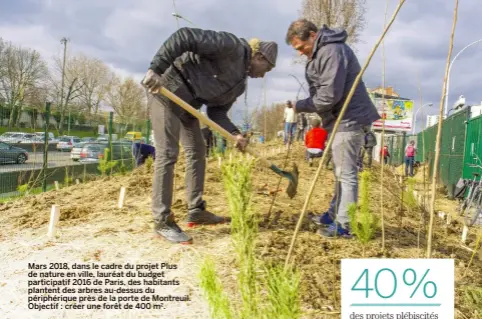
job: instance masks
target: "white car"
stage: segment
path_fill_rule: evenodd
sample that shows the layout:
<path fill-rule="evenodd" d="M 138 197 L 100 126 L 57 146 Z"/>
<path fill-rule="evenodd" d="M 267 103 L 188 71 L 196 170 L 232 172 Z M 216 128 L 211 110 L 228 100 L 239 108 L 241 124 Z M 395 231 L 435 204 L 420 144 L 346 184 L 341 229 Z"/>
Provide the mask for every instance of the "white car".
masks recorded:
<path fill-rule="evenodd" d="M 17 144 L 21 142 L 24 138 L 25 136 L 34 135 L 32 134 L 20 132 L 9 132 L 2 134 L 0 137 L 0 141 L 5 142 L 11 144 Z"/>
<path fill-rule="evenodd" d="M 56 146 L 57 150 L 62 151 L 66 150 L 67 151 L 71 151 L 73 147 L 73 145 L 81 142 L 81 139 L 77 137 L 73 136 L 63 136 L 59 138 L 59 141 Z"/>

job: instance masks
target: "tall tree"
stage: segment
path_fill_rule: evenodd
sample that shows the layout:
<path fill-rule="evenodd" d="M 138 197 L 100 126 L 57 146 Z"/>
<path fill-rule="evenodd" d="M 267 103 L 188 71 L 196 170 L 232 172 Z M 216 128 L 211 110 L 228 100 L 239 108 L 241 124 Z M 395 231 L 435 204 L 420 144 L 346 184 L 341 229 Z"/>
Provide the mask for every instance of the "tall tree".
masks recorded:
<path fill-rule="evenodd" d="M 34 91 L 44 85 L 48 75 L 48 70 L 47 65 L 38 52 L 34 50 L 13 45 L 11 42 L 5 42 L 1 41 L 0 58 L 0 94 L 10 110 L 10 116 L 8 124 L 9 129 L 13 126 L 17 126 L 21 115 L 25 100 L 30 91 Z"/>
<path fill-rule="evenodd" d="M 82 68 L 81 73 L 82 85 L 79 96 L 80 99 L 87 109 L 88 114 L 92 116 L 97 114 L 102 103 L 106 97 L 109 88 L 114 78 L 113 72 L 110 69 L 105 63 L 98 59 L 94 58 L 90 58 L 84 55 L 79 55 L 77 59 Z"/>
<path fill-rule="evenodd" d="M 278 131 L 283 129 L 283 123 L 285 103 L 276 103 L 269 107 L 264 107 L 257 110 L 255 118 L 255 123 L 256 129 L 264 134 L 264 130 L 266 130 L 266 134 L 265 139 L 268 140 L 276 138 Z M 266 121 L 265 122 L 265 118 L 270 120 Z"/>
<path fill-rule="evenodd" d="M 63 93 L 65 97 L 61 98 L 62 90 L 61 86 L 62 80 L 63 58 L 59 56 L 54 58 L 53 61 L 54 62 L 52 75 L 50 79 L 50 84 L 52 88 L 52 98 L 56 101 L 57 109 L 60 113 L 60 122 L 58 125 L 59 134 L 63 134 L 64 123 L 68 111 L 73 110 L 76 112 L 82 111 L 80 107 L 80 100 L 81 90 L 83 86 L 83 63 L 84 59 L 76 56 L 67 56 L 65 65 L 64 88 Z"/>
<path fill-rule="evenodd" d="M 356 45 L 360 40 L 360 35 L 365 26 L 365 12 L 366 14 L 365 0 L 303 0 L 301 12 L 302 17 L 311 21 L 320 27 L 324 24 L 330 27 L 342 27 L 347 31 L 348 35 L 347 44 Z"/>
<path fill-rule="evenodd" d="M 131 124 L 137 119 L 141 119 L 141 116 L 145 116 L 146 100 L 145 101 L 146 95 L 144 90 L 131 76 L 123 80 L 116 76 L 112 82 L 108 91 L 106 100 L 114 110 L 124 124 Z"/>

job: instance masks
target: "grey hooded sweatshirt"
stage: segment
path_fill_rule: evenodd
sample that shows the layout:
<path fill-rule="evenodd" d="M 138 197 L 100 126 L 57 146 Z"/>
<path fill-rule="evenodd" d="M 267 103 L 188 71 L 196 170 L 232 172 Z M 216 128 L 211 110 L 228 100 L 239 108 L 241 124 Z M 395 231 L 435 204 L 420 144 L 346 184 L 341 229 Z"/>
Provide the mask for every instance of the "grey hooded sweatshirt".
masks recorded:
<path fill-rule="evenodd" d="M 353 51 L 345 42 L 347 38 L 347 32 L 341 28 L 329 29 L 325 24 L 317 34 L 312 56 L 306 65 L 305 76 L 309 85 L 310 97 L 296 102 L 296 112 L 316 112 L 322 119 L 324 129 L 331 132 L 355 79 L 361 70 L 359 63 Z M 370 125 L 375 121 L 381 118 L 369 96 L 364 82 L 360 81 L 343 117 L 339 127 L 338 131 L 350 131 L 362 128 L 363 126 Z"/>

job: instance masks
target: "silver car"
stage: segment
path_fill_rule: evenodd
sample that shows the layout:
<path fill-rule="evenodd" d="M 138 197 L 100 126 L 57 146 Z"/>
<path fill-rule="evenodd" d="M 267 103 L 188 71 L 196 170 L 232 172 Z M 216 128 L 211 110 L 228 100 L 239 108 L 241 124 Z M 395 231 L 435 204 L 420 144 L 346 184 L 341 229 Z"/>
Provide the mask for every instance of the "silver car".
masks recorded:
<path fill-rule="evenodd" d="M 63 150 L 71 151 L 73 147 L 74 144 L 79 143 L 81 142 L 80 138 L 73 136 L 63 136 L 59 138 L 59 141 L 56 147 L 58 151 L 65 151 Z"/>

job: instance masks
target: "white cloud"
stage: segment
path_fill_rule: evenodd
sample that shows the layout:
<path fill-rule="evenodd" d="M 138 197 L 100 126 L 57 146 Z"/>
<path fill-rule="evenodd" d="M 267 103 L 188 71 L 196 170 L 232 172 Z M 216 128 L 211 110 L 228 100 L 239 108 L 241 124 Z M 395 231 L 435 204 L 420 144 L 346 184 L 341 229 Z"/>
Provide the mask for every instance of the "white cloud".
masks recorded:
<path fill-rule="evenodd" d="M 16 0 L 3 6 L 0 15 L 0 33 L 2 37 L 18 44 L 38 50 L 47 60 L 62 52 L 61 37 L 70 37 L 69 52 L 81 52 L 103 60 L 122 76 L 132 75 L 140 81 L 153 55 L 162 43 L 177 27 L 171 0 L 140 0 L 136 2 L 129 0 Z M 430 2 L 418 1 L 407 1 L 387 36 L 385 43 L 386 55 L 386 84 L 394 87 L 404 96 L 413 98 L 418 101 L 418 74 L 420 78 L 424 101 L 437 105 L 440 98 L 452 18 L 453 2 L 444 0 L 434 0 Z M 276 68 L 268 74 L 266 95 L 268 104 L 295 98 L 299 85 L 289 74 L 305 82 L 303 65 L 293 65 L 294 51 L 284 43 L 284 36 L 289 23 L 298 17 L 301 0 L 247 0 L 240 2 L 229 2 L 222 0 L 176 0 L 178 12 L 194 22 L 199 27 L 230 31 L 241 37 L 256 36 L 267 39 L 273 39 L 279 42 L 279 60 Z M 476 68 L 482 63 L 481 45 L 469 49 L 457 59 L 452 70 L 450 88 L 450 105 L 462 93 L 469 102 L 479 102 L 482 98 L 479 92 L 482 75 Z M 454 54 L 467 44 L 477 39 L 478 22 L 482 12 L 477 0 L 467 0 L 460 3 L 458 24 L 455 37 Z M 361 37 L 363 41 L 356 49 L 362 65 L 382 31 L 385 0 L 368 0 L 367 25 Z M 365 83 L 371 87 L 380 85 L 382 68 L 380 46 L 364 76 Z M 257 106 L 263 93 L 263 81 L 251 79 L 248 90 L 248 103 Z M 242 108 L 244 104 L 244 95 L 238 98 L 237 108 Z M 396 5 L 396 1 L 390 1 L 389 18 Z M 41 5 L 33 11 L 30 4 Z M 181 26 L 187 26 L 188 22 L 180 21 Z"/>

